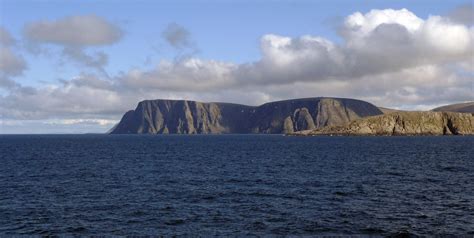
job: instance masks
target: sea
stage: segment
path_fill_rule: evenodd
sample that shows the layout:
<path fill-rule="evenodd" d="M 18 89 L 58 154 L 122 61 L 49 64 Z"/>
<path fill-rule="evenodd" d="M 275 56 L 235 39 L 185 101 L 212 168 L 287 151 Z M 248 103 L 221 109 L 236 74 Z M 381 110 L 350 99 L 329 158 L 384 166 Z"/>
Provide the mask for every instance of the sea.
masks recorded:
<path fill-rule="evenodd" d="M 333 235 L 413 237 L 439 235 L 474 236 L 474 136 L 414 137 L 293 137 L 277 135 L 0 135 L 0 236 L 12 235 L 67 236 L 225 236 L 316 236 Z"/>

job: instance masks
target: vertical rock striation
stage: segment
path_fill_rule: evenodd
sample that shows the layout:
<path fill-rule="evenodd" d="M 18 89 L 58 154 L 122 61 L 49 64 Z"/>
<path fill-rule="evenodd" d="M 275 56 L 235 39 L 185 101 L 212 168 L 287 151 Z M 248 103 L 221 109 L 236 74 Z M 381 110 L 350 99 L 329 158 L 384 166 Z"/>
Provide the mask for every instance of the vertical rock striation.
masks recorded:
<path fill-rule="evenodd" d="M 363 117 L 382 114 L 380 110 L 372 104 L 359 100 L 335 98 L 306 98 L 266 103 L 258 107 L 226 103 L 206 103 L 182 100 L 147 100 L 140 102 L 135 110 L 128 111 L 117 125 L 111 130 L 111 134 L 209 134 L 238 133 L 269 133 L 278 134 L 318 128 L 329 125 L 339 125 Z"/>

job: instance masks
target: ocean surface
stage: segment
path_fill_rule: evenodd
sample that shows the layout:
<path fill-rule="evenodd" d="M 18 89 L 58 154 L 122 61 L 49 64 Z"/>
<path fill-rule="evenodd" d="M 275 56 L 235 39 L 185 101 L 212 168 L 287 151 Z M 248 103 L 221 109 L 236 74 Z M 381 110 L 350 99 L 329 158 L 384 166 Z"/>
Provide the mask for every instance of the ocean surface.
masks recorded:
<path fill-rule="evenodd" d="M 474 235 L 474 137 L 288 137 L 276 135 L 156 136 L 132 135 L 2 135 L 0 139 L 0 235 L 198 235 L 203 236 L 320 235 L 372 235 L 376 236 L 407 235 Z"/>

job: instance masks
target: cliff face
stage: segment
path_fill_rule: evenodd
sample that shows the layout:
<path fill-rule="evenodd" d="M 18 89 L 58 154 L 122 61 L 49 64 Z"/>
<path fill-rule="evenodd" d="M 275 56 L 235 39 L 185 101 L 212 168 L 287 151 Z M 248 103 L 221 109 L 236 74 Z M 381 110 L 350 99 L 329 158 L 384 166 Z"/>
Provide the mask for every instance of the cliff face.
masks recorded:
<path fill-rule="evenodd" d="M 235 130 L 239 130 L 238 120 L 244 118 L 249 114 L 252 107 L 242 105 L 219 103 L 204 103 L 192 101 L 176 100 L 147 100 L 139 103 L 136 109 L 127 112 L 117 126 L 110 132 L 113 134 L 198 134 L 221 133 L 229 133 Z"/>
<path fill-rule="evenodd" d="M 469 102 L 465 103 L 453 104 L 440 107 L 434 109 L 431 111 L 448 112 L 459 112 L 470 113 L 474 113 L 474 102 Z"/>
<path fill-rule="evenodd" d="M 110 133 L 115 134 L 210 134 L 235 133 L 288 133 L 303 130 L 314 129 L 329 125 L 338 125 L 363 117 L 382 114 L 380 110 L 372 104 L 362 101 L 350 99 L 328 98 L 307 98 L 267 103 L 257 107 L 226 103 L 208 103 L 180 100 L 147 100 L 140 102 L 135 110 L 128 111 Z"/>
<path fill-rule="evenodd" d="M 294 135 L 470 135 L 474 134 L 474 115 L 469 113 L 435 112 L 394 112 L 394 113 L 370 117 L 353 121 L 342 125 L 334 126 L 330 126 L 313 130 L 308 130 L 297 133 Z"/>

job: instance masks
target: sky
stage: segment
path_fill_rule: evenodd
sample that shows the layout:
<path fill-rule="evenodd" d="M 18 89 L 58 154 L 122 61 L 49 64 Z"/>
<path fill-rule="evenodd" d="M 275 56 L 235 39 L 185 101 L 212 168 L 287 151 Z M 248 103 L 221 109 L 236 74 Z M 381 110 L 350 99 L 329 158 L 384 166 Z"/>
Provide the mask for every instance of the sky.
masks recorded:
<path fill-rule="evenodd" d="M 211 102 L 219 101 L 257 105 L 270 101 L 295 98 L 324 96 L 362 99 L 378 106 L 409 110 L 426 110 L 442 105 L 474 100 L 474 14 L 472 2 L 431 0 L 405 1 L 376 0 L 344 1 L 340 0 L 324 1 L 245 1 L 213 1 L 209 0 L 187 1 L 116 1 L 108 0 L 94 1 L 0 0 L 0 134 L 59 133 L 103 133 L 117 123 L 125 112 L 135 108 L 139 101 L 147 99 L 181 99 Z"/>

